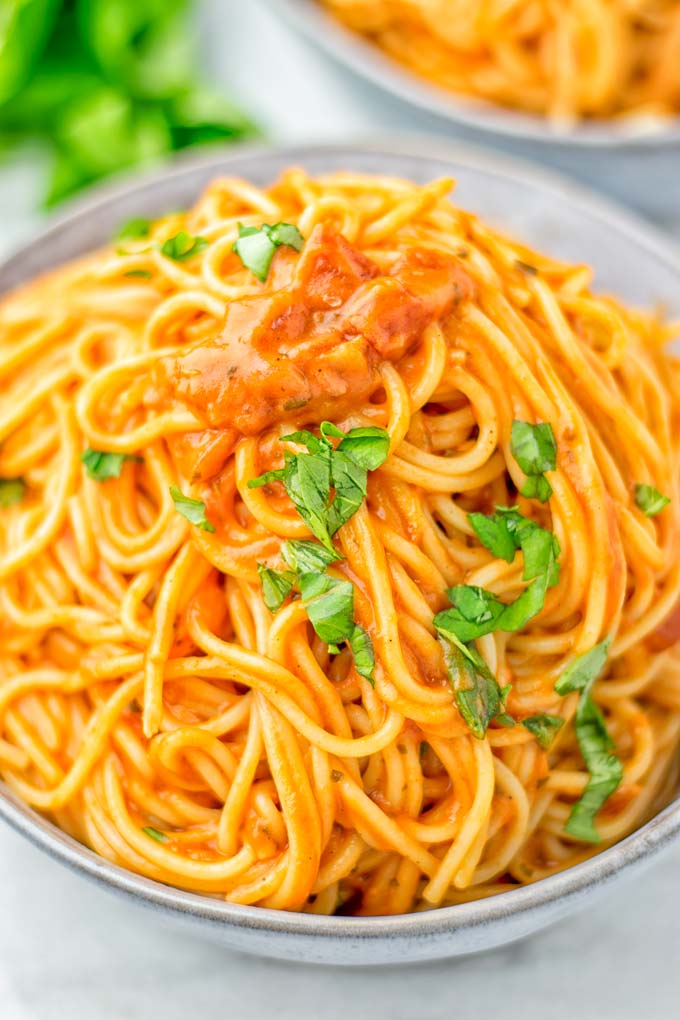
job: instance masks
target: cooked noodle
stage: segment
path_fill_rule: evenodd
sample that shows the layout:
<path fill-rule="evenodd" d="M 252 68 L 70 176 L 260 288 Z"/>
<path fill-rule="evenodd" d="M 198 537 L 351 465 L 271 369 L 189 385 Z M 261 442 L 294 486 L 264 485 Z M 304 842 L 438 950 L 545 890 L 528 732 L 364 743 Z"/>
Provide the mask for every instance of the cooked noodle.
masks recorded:
<path fill-rule="evenodd" d="M 598 849 L 564 831 L 589 778 L 574 724 L 579 694 L 556 694 L 555 683 L 577 657 L 610 637 L 609 661 L 594 690 L 624 776 L 596 817 L 601 846 L 617 841 L 650 816 L 672 787 L 680 727 L 680 652 L 672 613 L 680 594 L 680 369 L 664 348 L 675 332 L 657 317 L 590 293 L 590 270 L 556 261 L 506 239 L 448 201 L 449 180 L 420 187 L 398 179 L 339 173 L 314 180 L 292 169 L 267 191 L 227 177 L 213 182 L 193 210 L 156 221 L 149 236 L 89 255 L 6 298 L 0 310 L 0 479 L 23 479 L 23 496 L 0 509 L 0 770 L 11 790 L 103 857 L 158 881 L 242 903 L 323 913 L 396 914 L 486 896 L 573 865 Z M 357 671 L 347 643 L 335 651 L 313 632 L 304 602 L 292 593 L 275 615 L 265 606 L 257 563 L 280 569 L 282 540 L 312 538 L 280 482 L 249 489 L 248 480 L 283 463 L 280 437 L 303 425 L 315 432 L 324 418 L 344 429 L 375 425 L 389 432 L 391 456 L 368 476 L 368 497 L 338 530 L 331 573 L 354 584 L 356 622 L 369 634 L 375 654 L 374 685 Z M 479 739 L 458 709 L 432 618 L 448 608 L 447 587 L 477 585 L 508 601 L 524 590 L 521 553 L 509 564 L 480 544 L 466 514 L 508 505 L 555 534 L 559 544 L 559 582 L 548 589 L 543 610 L 518 632 L 492 631 L 476 644 L 504 692 L 504 711 Z M 512 421 L 551 423 L 559 452 L 546 503 L 519 495 L 524 477 L 511 450 Z M 233 253 L 239 223 L 258 228 L 264 222 L 298 224 L 305 247 L 279 246 L 264 284 Z M 85 448 L 128 455 L 117 477 L 88 478 L 80 458 Z M 181 230 L 208 243 L 191 257 L 175 260 L 158 248 Z M 547 712 L 565 723 L 545 750 L 522 721 Z M 174 506 L 171 485 L 204 507 L 212 532 L 189 522 Z M 651 485 L 671 502 L 650 518 L 635 504 L 635 484 Z M 305 401 L 274 394 L 274 384 L 308 386 L 313 375 L 319 390 Z M 296 321 L 306 330 L 281 361 L 281 345 Z M 311 350 L 305 371 L 285 367 Z"/>
<path fill-rule="evenodd" d="M 662 118 L 680 112 L 680 3 L 676 0 L 321 0 L 344 24 L 363 35 L 420 76 L 444 88 L 533 113 L 544 114 L 557 121 L 609 117 L 623 113 Z"/>

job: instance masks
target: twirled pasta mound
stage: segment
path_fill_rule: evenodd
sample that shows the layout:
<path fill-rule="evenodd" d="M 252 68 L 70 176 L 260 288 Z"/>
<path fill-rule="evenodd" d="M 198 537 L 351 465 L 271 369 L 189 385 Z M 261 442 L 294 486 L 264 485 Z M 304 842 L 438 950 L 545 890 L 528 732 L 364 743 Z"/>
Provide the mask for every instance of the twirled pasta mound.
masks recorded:
<path fill-rule="evenodd" d="M 676 0 L 428 0 L 320 0 L 335 16 L 420 76 L 444 88 L 564 122 L 585 118 L 608 118 L 622 113 L 664 118 L 680 112 L 680 3 Z"/>
<path fill-rule="evenodd" d="M 421 187 L 403 180 L 338 173 L 315 180 L 293 168 L 267 191 L 237 179 L 216 179 L 191 211 L 127 225 L 117 242 L 9 295 L 0 308 L 0 766 L 8 788 L 107 859 L 162 882 L 243 903 L 324 913 L 393 914 L 490 895 L 571 865 L 636 828 L 669 793 L 680 731 L 680 655 L 673 611 L 680 595 L 680 370 L 663 348 L 674 332 L 658 318 L 591 294 L 588 268 L 565 265 L 508 240 L 450 203 L 448 179 Z"/>

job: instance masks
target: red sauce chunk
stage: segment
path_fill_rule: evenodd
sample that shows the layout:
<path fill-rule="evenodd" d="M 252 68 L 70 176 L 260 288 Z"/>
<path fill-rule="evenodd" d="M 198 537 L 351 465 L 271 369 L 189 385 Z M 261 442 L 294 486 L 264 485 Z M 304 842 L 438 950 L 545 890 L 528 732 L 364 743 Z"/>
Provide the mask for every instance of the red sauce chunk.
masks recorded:
<path fill-rule="evenodd" d="M 300 253 L 281 247 L 274 260 L 266 293 L 230 303 L 222 333 L 213 339 L 199 342 L 160 359 L 153 373 L 154 404 L 179 403 L 193 411 L 207 427 L 252 437 L 281 421 L 318 421 L 327 416 L 339 420 L 367 399 L 377 384 L 380 361 L 397 361 L 418 343 L 426 326 L 450 313 L 458 303 L 472 297 L 473 283 L 456 257 L 428 249 L 412 248 L 403 252 L 387 274 L 329 225 L 317 225 Z"/>

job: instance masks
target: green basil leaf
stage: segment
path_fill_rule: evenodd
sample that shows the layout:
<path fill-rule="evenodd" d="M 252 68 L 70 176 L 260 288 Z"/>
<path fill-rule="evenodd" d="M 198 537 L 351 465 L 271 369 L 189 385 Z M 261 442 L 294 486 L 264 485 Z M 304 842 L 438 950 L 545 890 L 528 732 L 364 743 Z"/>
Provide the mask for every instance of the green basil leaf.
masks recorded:
<path fill-rule="evenodd" d="M 205 502 L 185 496 L 177 486 L 170 486 L 170 493 L 177 511 L 191 523 L 200 529 L 213 534 L 216 530 L 214 526 L 206 517 Z"/>
<path fill-rule="evenodd" d="M 600 840 L 593 822 L 599 809 L 620 784 L 623 773 L 622 766 L 617 756 L 611 753 L 613 744 L 608 734 L 602 713 L 592 700 L 590 691 L 606 664 L 610 642 L 608 637 L 579 657 L 563 672 L 555 685 L 555 690 L 562 695 L 576 691 L 580 693 L 575 719 L 575 729 L 579 746 L 590 775 L 586 790 L 572 808 L 565 830 L 575 837 L 594 844 Z"/>
<path fill-rule="evenodd" d="M 254 489 L 262 487 L 272 482 L 279 481 L 284 482 L 288 474 L 288 467 L 282 469 L 278 469 L 266 472 L 259 476 L 248 481 L 248 488 Z"/>
<path fill-rule="evenodd" d="M 153 224 L 151 220 L 140 217 L 135 217 L 122 224 L 114 236 L 114 240 L 127 240 L 148 238 Z"/>
<path fill-rule="evenodd" d="M 440 638 L 450 682 L 454 691 L 456 703 L 461 715 L 476 738 L 483 739 L 491 721 L 504 711 L 504 706 L 499 685 L 482 656 L 472 647 L 461 649 L 457 643 Z"/>
<path fill-rule="evenodd" d="M 516 420 L 512 422 L 511 441 L 511 452 L 518 464 L 527 475 L 538 475 L 550 470 L 556 470 L 557 445 L 551 423 L 540 423 L 535 425 L 525 422 Z"/>
<path fill-rule="evenodd" d="M 282 554 L 285 562 L 292 570 L 300 573 L 313 572 L 323 572 L 329 564 L 340 558 L 337 553 L 331 552 L 318 543 L 310 540 L 287 540 L 282 545 Z"/>
<path fill-rule="evenodd" d="M 5 508 L 18 504 L 23 498 L 26 487 L 24 482 L 21 478 L 11 479 L 0 478 L 0 507 Z"/>
<path fill-rule="evenodd" d="M 355 667 L 358 673 L 374 686 L 373 673 L 375 665 L 375 656 L 372 642 L 368 633 L 359 624 L 355 624 L 348 641 L 353 654 Z"/>
<path fill-rule="evenodd" d="M 557 445 L 551 423 L 532 424 L 516 420 L 512 423 L 511 440 L 511 453 L 527 476 L 520 490 L 525 497 L 546 502 L 552 494 L 552 488 L 549 482 L 544 476 L 544 472 L 556 470 Z"/>
<path fill-rule="evenodd" d="M 112 478 L 119 478 L 122 470 L 123 464 L 127 461 L 133 460 L 139 462 L 141 458 L 126 454 L 100 451 L 88 447 L 81 455 L 80 459 L 84 465 L 86 474 L 90 479 L 100 482 Z"/>
<path fill-rule="evenodd" d="M 514 538 L 505 519 L 499 515 L 485 515 L 478 512 L 468 513 L 468 520 L 480 541 L 495 557 L 511 563 L 514 559 L 517 548 Z"/>
<path fill-rule="evenodd" d="M 152 279 L 152 273 L 149 271 L 141 269 L 134 269 L 124 272 L 123 275 L 124 277 L 133 278 L 148 279 Z"/>
<path fill-rule="evenodd" d="M 387 431 L 378 427 L 358 427 L 350 430 L 342 439 L 337 449 L 348 456 L 357 464 L 367 470 L 375 470 L 382 465 L 387 458 L 390 446 L 390 437 Z"/>
<path fill-rule="evenodd" d="M 645 484 L 636 484 L 635 489 L 635 502 L 639 509 L 641 509 L 647 517 L 655 516 L 671 502 L 670 498 L 663 495 L 653 486 Z"/>
<path fill-rule="evenodd" d="M 300 252 L 305 240 L 295 225 L 281 222 L 273 225 L 263 224 L 259 227 L 245 227 L 241 224 L 238 225 L 239 236 L 233 246 L 233 250 L 240 259 L 244 267 L 250 270 L 261 283 L 266 281 L 274 254 L 278 246 L 287 245 Z"/>
<path fill-rule="evenodd" d="M 0 17 L 0 105 L 4 103 L 21 90 L 30 77 L 33 70 L 40 61 L 60 5 L 60 0 L 4 0 Z"/>
<path fill-rule="evenodd" d="M 562 696 L 575 691 L 589 690 L 602 671 L 606 663 L 611 639 L 606 638 L 591 649 L 574 660 L 563 672 L 555 684 L 555 691 Z"/>
<path fill-rule="evenodd" d="M 328 510 L 328 529 L 332 535 L 352 517 L 362 504 L 367 494 L 367 471 L 338 449 L 332 452 L 330 464 L 332 484 L 335 490 L 335 498 Z"/>
<path fill-rule="evenodd" d="M 304 239 L 297 226 L 283 222 L 279 222 L 269 228 L 269 235 L 273 243 L 277 246 L 288 246 L 294 248 L 297 252 L 301 251 L 304 244 Z"/>
<path fill-rule="evenodd" d="M 582 795 L 572 808 L 564 830 L 571 835 L 586 842 L 596 843 L 601 840 L 595 826 L 595 819 L 598 811 L 621 783 L 623 776 L 623 766 L 618 757 L 612 752 L 613 745 L 602 714 L 585 689 L 581 694 L 575 719 L 575 729 L 580 749 L 590 775 L 588 783 Z"/>
<path fill-rule="evenodd" d="M 166 257 L 178 262 L 188 261 L 206 249 L 209 243 L 205 238 L 192 236 L 185 231 L 180 231 L 177 234 L 163 242 L 160 248 L 161 253 Z"/>
<path fill-rule="evenodd" d="M 544 503 L 549 500 L 553 492 L 552 486 L 548 480 L 544 475 L 531 475 L 526 478 L 520 489 L 520 493 L 526 498 L 531 499 L 536 499 Z"/>
<path fill-rule="evenodd" d="M 354 589 L 351 582 L 319 574 L 302 574 L 299 578 L 300 591 L 309 618 L 318 637 L 328 644 L 337 645 L 351 638 L 355 626 L 353 618 L 354 596 Z"/>
<path fill-rule="evenodd" d="M 152 839 L 157 842 L 161 843 L 165 843 L 168 841 L 168 837 L 163 833 L 156 829 L 150 826 L 142 827 L 142 832 L 143 832 Z"/>
<path fill-rule="evenodd" d="M 295 574 L 289 571 L 279 571 L 269 568 L 262 564 L 258 563 L 257 567 L 263 591 L 263 597 L 266 606 L 272 614 L 276 614 L 292 590 L 295 582 Z"/>
<path fill-rule="evenodd" d="M 550 747 L 555 736 L 564 723 L 564 720 L 560 717 L 548 714 L 538 714 L 526 718 L 522 720 L 522 724 L 536 739 L 540 747 L 546 750 Z"/>

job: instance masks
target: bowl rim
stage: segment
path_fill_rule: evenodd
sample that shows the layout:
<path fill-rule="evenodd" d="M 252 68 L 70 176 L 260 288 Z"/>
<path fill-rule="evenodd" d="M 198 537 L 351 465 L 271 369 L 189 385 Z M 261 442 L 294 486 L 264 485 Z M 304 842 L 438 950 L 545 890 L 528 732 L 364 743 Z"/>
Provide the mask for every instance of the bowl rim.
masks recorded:
<path fill-rule="evenodd" d="M 0 780 L 0 818 L 50 856 L 108 888 L 165 913 L 197 919 L 219 927 L 317 939 L 336 945 L 350 940 L 376 944 L 386 938 L 424 942 L 445 938 L 455 931 L 481 929 L 500 920 L 532 916 L 548 924 L 595 889 L 612 883 L 625 871 L 645 863 L 680 836 L 680 797 L 631 834 L 582 862 L 536 882 L 486 898 L 411 914 L 374 917 L 332 917 L 236 904 L 175 888 L 133 873 L 105 859 L 65 833 L 20 800 Z M 680 253 L 663 234 L 640 218 L 557 173 L 514 158 L 461 143 L 449 143 L 416 135 L 409 140 L 356 140 L 345 143 L 292 144 L 276 146 L 252 145 L 210 147 L 209 153 L 187 153 L 145 173 L 134 173 L 93 188 L 83 197 L 75 199 L 0 262 L 0 277 L 29 256 L 37 245 L 45 245 L 65 227 L 73 227 L 117 200 L 134 197 L 137 191 L 170 180 L 208 172 L 238 171 L 239 162 L 256 158 L 304 165 L 306 157 L 360 155 L 445 161 L 497 173 L 510 180 L 532 184 L 578 204 L 580 208 L 628 235 L 635 244 L 666 263 L 680 280 Z"/>
<path fill-rule="evenodd" d="M 328 55 L 358 76 L 407 103 L 445 120 L 487 134 L 503 135 L 511 139 L 530 141 L 547 146 L 573 146 L 593 149 L 606 148 L 662 148 L 680 144 L 680 113 L 666 119 L 632 115 L 564 125 L 554 123 L 542 116 L 504 107 L 474 96 L 455 93 L 422 78 L 385 54 L 380 49 L 349 29 L 320 6 L 319 0 L 269 0 L 271 8 L 306 40 L 322 48 Z"/>

